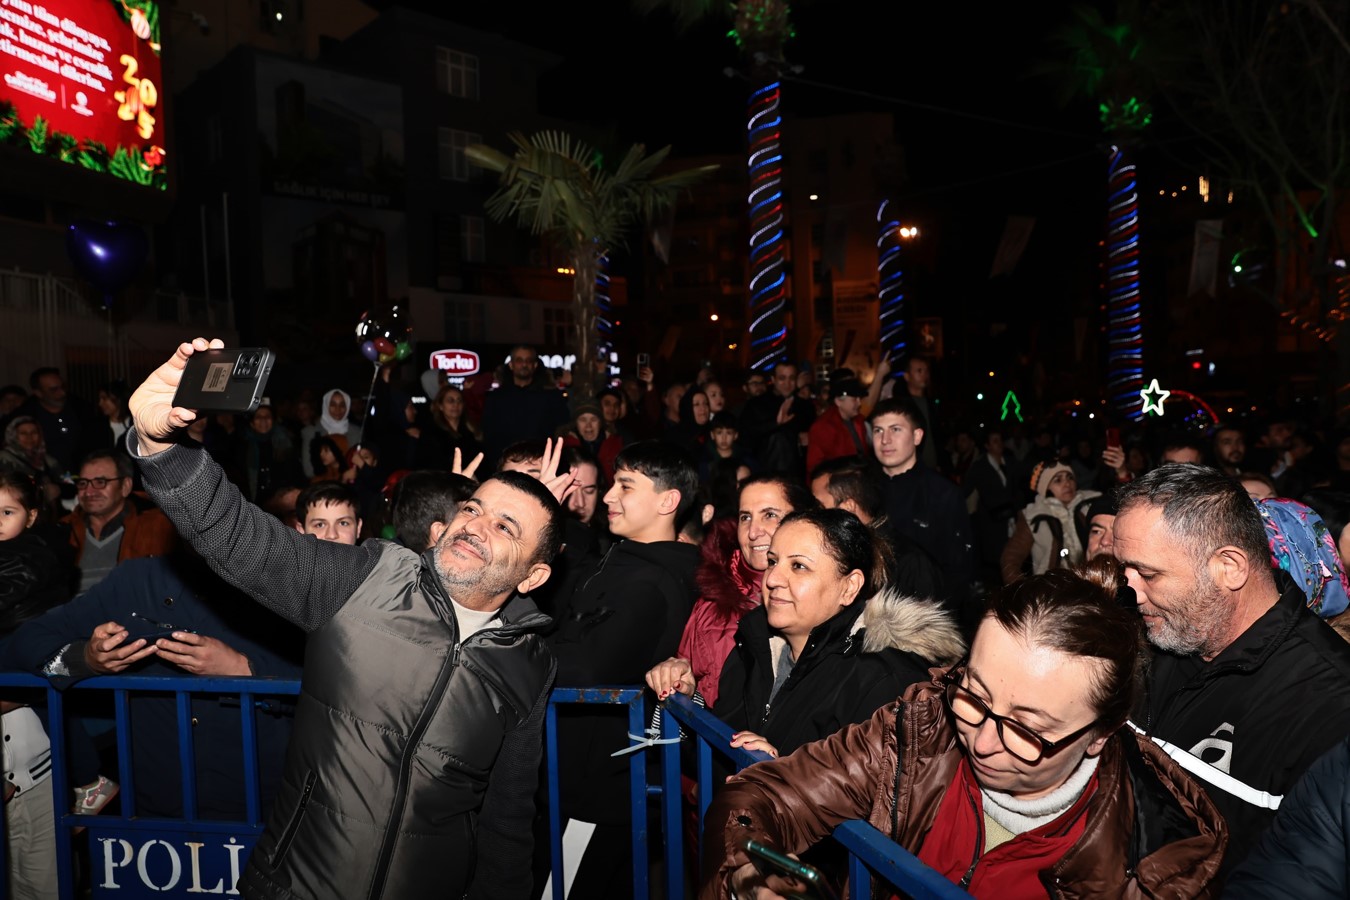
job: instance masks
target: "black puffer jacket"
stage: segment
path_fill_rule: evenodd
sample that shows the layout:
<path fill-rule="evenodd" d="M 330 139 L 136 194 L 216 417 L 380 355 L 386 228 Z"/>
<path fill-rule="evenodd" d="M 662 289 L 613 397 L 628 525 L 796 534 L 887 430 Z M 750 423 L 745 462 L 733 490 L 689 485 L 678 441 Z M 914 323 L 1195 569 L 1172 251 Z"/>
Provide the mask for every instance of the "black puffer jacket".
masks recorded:
<path fill-rule="evenodd" d="M 531 822 L 546 700 L 556 666 L 538 633 L 548 622 L 528 599 L 515 597 L 500 610 L 498 623 L 461 642 L 456 616 L 430 558 L 378 540 L 354 548 L 301 535 L 245 501 L 204 450 L 177 445 L 140 461 L 148 491 L 216 572 L 309 633 L 302 687 L 281 787 L 265 831 L 256 845 L 240 884 L 246 897 L 294 900 L 345 897 L 443 900 L 448 897 L 520 898 L 530 891 Z"/>
<path fill-rule="evenodd" d="M 1261 900 L 1272 897 L 1296 897 L 1302 900 L 1340 900 L 1350 895 L 1350 738 L 1336 745 L 1313 764 L 1284 799 L 1273 824 L 1263 834 L 1252 851 L 1228 879 L 1223 896 L 1227 900 Z"/>
<path fill-rule="evenodd" d="M 816 628 L 772 703 L 768 700 L 775 680 L 776 661 L 785 641 L 770 630 L 765 608 L 761 606 L 741 617 L 735 645 L 722 671 L 715 714 L 736 729 L 752 731 L 764 738 L 785 756 L 804 744 L 826 737 L 846 725 L 867 720 L 880 707 L 894 700 L 911 684 L 929 679 L 930 666 L 955 664 L 966 650 L 955 621 L 938 604 L 884 591 L 864 603 L 854 603 Z"/>
<path fill-rule="evenodd" d="M 47 610 L 68 600 L 70 596 L 68 568 L 63 567 L 56 553 L 44 540 L 31 531 L 26 531 L 13 539 L 0 542 L 0 640 L 27 621 L 40 615 Z"/>

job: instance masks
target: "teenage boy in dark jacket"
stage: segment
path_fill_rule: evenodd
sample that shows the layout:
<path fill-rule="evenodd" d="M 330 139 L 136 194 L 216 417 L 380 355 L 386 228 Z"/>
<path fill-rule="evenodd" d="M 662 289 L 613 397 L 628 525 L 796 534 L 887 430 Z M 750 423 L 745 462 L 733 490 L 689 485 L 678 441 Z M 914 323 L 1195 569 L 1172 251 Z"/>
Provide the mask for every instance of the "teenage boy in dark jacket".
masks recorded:
<path fill-rule="evenodd" d="M 548 641 L 558 660 L 558 686 L 634 685 L 643 683 L 647 669 L 674 654 L 697 595 L 695 575 L 699 560 L 698 547 L 675 540 L 684 516 L 692 509 L 697 483 L 696 465 L 683 450 L 667 442 L 642 441 L 625 448 L 616 459 L 615 483 L 603 497 L 611 531 L 619 540 L 589 572 L 581 573 L 575 590 L 558 614 L 559 625 Z M 621 898 L 631 889 L 628 780 L 629 758 L 610 755 L 629 745 L 625 717 L 611 710 L 577 707 L 560 710 L 559 774 L 563 817 L 598 824 L 572 889 L 572 896 Z"/>

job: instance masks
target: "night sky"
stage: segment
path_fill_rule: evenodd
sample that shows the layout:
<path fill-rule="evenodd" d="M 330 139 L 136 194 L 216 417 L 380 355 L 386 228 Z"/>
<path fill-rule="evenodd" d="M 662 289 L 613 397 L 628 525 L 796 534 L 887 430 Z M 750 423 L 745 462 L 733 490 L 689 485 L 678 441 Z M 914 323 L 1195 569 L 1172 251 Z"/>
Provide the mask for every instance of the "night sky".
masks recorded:
<path fill-rule="evenodd" d="M 913 314 L 948 317 L 947 378 L 965 380 L 966 373 L 1048 361 L 1047 380 L 1073 373 L 1074 363 L 1065 352 L 1084 316 L 1096 315 L 1099 250 L 1104 214 L 1106 157 L 1093 103 L 1081 100 L 1066 108 L 1057 101 L 1057 85 L 1030 72 L 1055 54 L 1046 36 L 1067 18 L 1068 3 L 1008 4 L 977 8 L 956 4 L 882 4 L 857 0 L 794 6 L 795 37 L 786 48 L 787 62 L 803 69 L 784 81 L 784 107 L 789 116 L 864 111 L 892 112 L 905 155 L 908 181 L 899 197 L 906 215 L 924 224 L 932 246 L 925 269 L 912 272 Z M 524 18 L 514 6 L 455 5 L 456 20 L 558 53 L 565 61 L 541 86 L 545 112 L 612 130 L 620 141 L 673 146 L 674 155 L 743 152 L 746 79 L 723 72 L 745 67 L 722 18 L 679 34 L 669 14 L 636 15 L 625 0 L 597 0 L 585 3 L 538 5 Z M 1008 215 L 1035 216 L 1035 232 L 1013 278 L 990 279 L 990 267 Z"/>
<path fill-rule="evenodd" d="M 1028 77 L 1033 62 L 1050 55 L 1044 35 L 1064 18 L 1067 3 L 1007 4 L 979 10 L 956 4 L 879 4 L 865 0 L 839 0 L 793 7 L 797 36 L 787 45 L 787 63 L 803 67 L 783 89 L 787 112 L 812 115 L 867 110 L 894 112 L 916 195 L 941 197 L 973 182 L 983 191 L 1033 199 L 1075 161 L 1100 159 L 1093 150 L 1100 133 L 1086 103 L 1066 111 L 1054 103 L 1050 83 Z M 655 145 L 672 144 L 677 155 L 743 150 L 745 79 L 724 74 L 725 68 L 743 68 L 741 57 L 726 33 L 730 22 L 723 17 L 679 34 L 668 14 L 638 15 L 622 0 L 594 0 L 584 3 L 538 4 L 523 18 L 512 5 L 454 5 L 455 19 L 559 53 L 566 61 L 542 86 L 547 111 L 615 128 L 622 139 Z M 877 18 L 877 9 L 890 10 L 884 19 Z"/>

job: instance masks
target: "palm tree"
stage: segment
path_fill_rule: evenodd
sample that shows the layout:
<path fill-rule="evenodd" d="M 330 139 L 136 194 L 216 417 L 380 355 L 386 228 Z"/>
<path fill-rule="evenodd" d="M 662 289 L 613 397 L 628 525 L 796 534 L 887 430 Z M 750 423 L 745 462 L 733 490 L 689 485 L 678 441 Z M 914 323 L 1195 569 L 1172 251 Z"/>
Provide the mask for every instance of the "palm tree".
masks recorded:
<path fill-rule="evenodd" d="M 748 103 L 748 161 L 750 184 L 748 202 L 751 236 L 748 323 L 751 369 L 768 370 L 787 353 L 787 335 L 783 317 L 787 299 L 785 253 L 781 94 L 781 74 L 785 67 L 783 47 L 793 35 L 789 4 L 783 0 L 737 0 L 725 5 L 708 0 L 633 0 L 635 7 L 645 13 L 661 7 L 668 10 L 682 28 L 727 10 L 733 25 L 728 33 L 747 58 L 752 89 Z"/>
<path fill-rule="evenodd" d="M 669 155 L 669 146 L 648 155 L 643 144 L 632 145 L 613 171 L 606 171 L 600 153 L 563 132 L 543 131 L 527 137 L 519 132 L 508 135 L 516 150 L 511 156 L 483 144 L 470 145 L 464 152 L 471 163 L 500 174 L 500 186 L 486 201 L 486 212 L 497 222 L 511 220 L 535 234 L 550 234 L 569 255 L 573 272 L 573 323 L 576 357 L 574 391 L 581 400 L 594 396 L 594 367 L 598 360 L 600 316 L 597 307 L 597 281 L 609 252 L 619 246 L 633 226 L 650 222 L 673 206 L 679 194 L 718 168 L 706 165 L 658 176 L 653 174 Z"/>
<path fill-rule="evenodd" d="M 1133 420 L 1142 417 L 1144 346 L 1140 260 L 1139 198 L 1133 152 L 1139 134 L 1153 119 L 1147 95 L 1160 59 L 1142 36 L 1143 13 L 1135 3 L 1123 0 L 1116 11 L 1120 22 L 1108 22 L 1097 9 L 1083 5 L 1073 8 L 1073 20 L 1051 38 L 1067 56 L 1067 61 L 1054 64 L 1067 100 L 1078 94 L 1097 99 L 1102 125 L 1109 141 L 1108 200 L 1104 267 L 1107 325 L 1107 388 L 1110 405 L 1119 414 Z"/>

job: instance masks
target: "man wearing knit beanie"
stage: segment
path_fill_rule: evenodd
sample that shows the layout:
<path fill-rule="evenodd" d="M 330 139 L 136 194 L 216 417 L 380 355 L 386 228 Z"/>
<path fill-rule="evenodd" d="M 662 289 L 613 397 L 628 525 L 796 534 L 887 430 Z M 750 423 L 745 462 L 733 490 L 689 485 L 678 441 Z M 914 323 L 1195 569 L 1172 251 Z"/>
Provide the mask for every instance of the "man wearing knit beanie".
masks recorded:
<path fill-rule="evenodd" d="M 1094 499 L 1085 506 L 1083 515 L 1087 533 L 1085 543 L 1085 554 L 1087 561 L 1101 555 L 1108 556 L 1113 555 L 1114 539 L 1114 524 L 1117 512 L 1117 505 L 1113 497 L 1108 494 Z"/>

